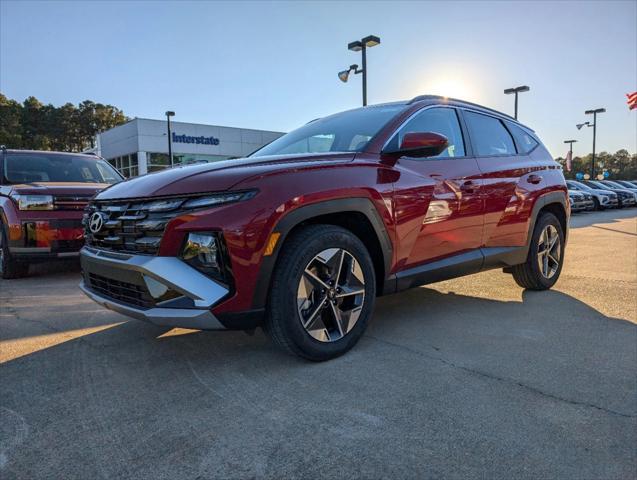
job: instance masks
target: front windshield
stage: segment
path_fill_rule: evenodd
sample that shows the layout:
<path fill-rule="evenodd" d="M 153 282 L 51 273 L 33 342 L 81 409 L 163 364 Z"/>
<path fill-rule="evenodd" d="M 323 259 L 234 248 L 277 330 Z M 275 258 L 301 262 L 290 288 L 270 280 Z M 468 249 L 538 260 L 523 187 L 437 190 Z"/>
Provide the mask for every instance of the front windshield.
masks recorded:
<path fill-rule="evenodd" d="M 81 155 L 75 155 L 48 153 L 21 153 L 15 154 L 7 153 L 4 160 L 3 169 L 5 180 L 9 183 L 61 182 L 100 183 L 115 184 L 123 179 L 112 166 L 100 158 Z"/>
<path fill-rule="evenodd" d="M 567 181 L 567 183 L 568 185 L 577 187 L 583 189 L 588 190 L 592 189 L 590 187 L 586 185 L 576 181 Z"/>
<path fill-rule="evenodd" d="M 253 153 L 250 157 L 258 157 L 270 155 L 299 154 L 305 154 L 331 152 L 352 152 L 362 150 L 376 133 L 401 111 L 405 108 L 405 104 L 387 104 L 347 111 L 313 121 L 281 137 Z"/>

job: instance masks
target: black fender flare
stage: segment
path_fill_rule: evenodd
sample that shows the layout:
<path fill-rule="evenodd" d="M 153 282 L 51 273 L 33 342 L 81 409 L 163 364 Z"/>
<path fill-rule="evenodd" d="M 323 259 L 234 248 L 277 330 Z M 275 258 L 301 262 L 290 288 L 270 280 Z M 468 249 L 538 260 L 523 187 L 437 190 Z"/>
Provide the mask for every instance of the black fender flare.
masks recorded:
<path fill-rule="evenodd" d="M 294 228 L 303 222 L 319 216 L 352 211 L 364 214 L 375 231 L 383 256 L 383 264 L 385 268 L 385 276 L 390 270 L 393 254 L 393 245 L 384 223 L 377 209 L 369 198 L 361 197 L 355 197 L 323 201 L 302 206 L 291 211 L 280 219 L 272 230 L 281 234 L 275 249 L 271 255 L 263 257 L 258 276 L 252 305 L 253 309 L 263 309 L 266 305 L 270 282 L 281 248 L 289 234 Z"/>
<path fill-rule="evenodd" d="M 548 205 L 553 204 L 560 204 L 564 210 L 566 217 L 566 223 L 564 231 L 564 239 L 566 245 L 568 234 L 568 225 L 569 217 L 568 212 L 567 197 L 565 193 L 561 191 L 554 191 L 541 195 L 536 201 L 533 207 L 531 218 L 532 220 L 529 224 L 529 228 L 527 234 L 527 242 L 526 240 L 527 253 L 530 246 L 533 233 L 537 219 L 541 210 Z"/>

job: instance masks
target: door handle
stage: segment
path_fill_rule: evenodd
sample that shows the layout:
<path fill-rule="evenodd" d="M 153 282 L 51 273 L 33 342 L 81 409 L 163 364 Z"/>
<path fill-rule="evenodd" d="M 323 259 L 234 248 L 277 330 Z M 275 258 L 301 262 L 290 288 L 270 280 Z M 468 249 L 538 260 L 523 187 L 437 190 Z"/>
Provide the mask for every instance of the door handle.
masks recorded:
<path fill-rule="evenodd" d="M 533 174 L 527 178 L 527 182 L 533 184 L 539 184 L 542 180 L 543 178 L 540 176 Z"/>
<path fill-rule="evenodd" d="M 474 193 L 477 186 L 477 183 L 474 182 L 470 180 L 468 180 L 463 183 L 460 187 L 461 190 L 467 193 Z"/>

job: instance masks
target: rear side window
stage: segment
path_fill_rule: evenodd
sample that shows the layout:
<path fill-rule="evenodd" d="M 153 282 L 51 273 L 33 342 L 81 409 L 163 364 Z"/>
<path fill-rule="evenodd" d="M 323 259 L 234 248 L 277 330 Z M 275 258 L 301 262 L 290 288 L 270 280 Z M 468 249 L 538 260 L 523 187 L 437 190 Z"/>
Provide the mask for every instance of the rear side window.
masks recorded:
<path fill-rule="evenodd" d="M 516 150 L 511 136 L 499 119 L 485 115 L 467 111 L 464 114 L 476 155 L 481 156 L 506 155 L 516 155 Z"/>
<path fill-rule="evenodd" d="M 436 157 L 429 158 L 460 157 L 465 156 L 465 151 L 463 139 L 456 111 L 451 108 L 429 108 L 417 114 L 403 126 L 393 138 L 389 145 L 394 148 L 397 148 L 406 133 L 419 132 L 432 132 L 444 135 L 448 140 L 448 148 Z"/>
<path fill-rule="evenodd" d="M 507 126 L 509 130 L 515 139 L 517 143 L 521 153 L 528 153 L 536 147 L 538 143 L 531 135 L 523 129 L 516 125 L 510 122 L 507 122 Z"/>

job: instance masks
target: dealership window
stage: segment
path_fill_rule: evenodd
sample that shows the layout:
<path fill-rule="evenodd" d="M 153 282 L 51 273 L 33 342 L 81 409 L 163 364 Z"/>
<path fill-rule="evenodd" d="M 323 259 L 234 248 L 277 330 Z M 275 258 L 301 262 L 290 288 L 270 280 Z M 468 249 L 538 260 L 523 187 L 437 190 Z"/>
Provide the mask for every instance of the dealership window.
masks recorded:
<path fill-rule="evenodd" d="M 207 162 L 211 162 L 228 159 L 229 157 L 225 156 L 198 154 L 173 154 L 173 159 L 174 165 L 178 165 Z M 148 173 L 161 170 L 170 167 L 170 160 L 168 154 L 162 153 L 150 153 L 147 155 L 148 161 Z"/>
<path fill-rule="evenodd" d="M 138 175 L 138 162 L 137 153 L 133 153 L 133 154 L 116 157 L 107 161 L 120 172 L 124 177 L 128 178 L 133 177 Z"/>

